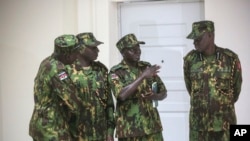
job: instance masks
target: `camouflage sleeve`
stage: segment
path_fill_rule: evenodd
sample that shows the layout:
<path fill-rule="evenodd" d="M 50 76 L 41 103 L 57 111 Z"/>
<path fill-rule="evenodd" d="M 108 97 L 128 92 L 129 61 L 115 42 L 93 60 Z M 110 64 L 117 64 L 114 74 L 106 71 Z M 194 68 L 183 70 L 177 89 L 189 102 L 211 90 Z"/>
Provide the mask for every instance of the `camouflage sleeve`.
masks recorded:
<path fill-rule="evenodd" d="M 234 65 L 233 70 L 234 75 L 233 73 L 233 77 L 232 81 L 233 85 L 232 88 L 233 86 L 234 98 L 235 102 L 237 101 L 241 91 L 242 79 L 242 73 L 241 64 L 239 58 L 237 58 L 239 57 L 235 58 L 234 63 L 235 61 Z"/>
<path fill-rule="evenodd" d="M 98 61 L 96 61 L 94 67 L 102 74 L 101 76 L 105 79 L 103 79 L 105 90 L 105 98 L 101 98 L 100 100 L 102 104 L 106 107 L 105 108 L 107 123 L 108 131 L 107 135 L 113 137 L 115 127 L 114 112 L 114 104 L 112 94 L 110 90 L 109 84 L 108 81 L 108 70 L 106 66 L 102 63 Z"/>
<path fill-rule="evenodd" d="M 109 90 L 112 97 L 113 97 L 113 95 L 115 100 L 118 96 L 118 95 L 123 87 L 122 84 L 123 83 L 121 83 L 116 79 L 120 79 L 119 78 L 114 72 L 110 72 L 108 75 L 108 80 Z M 109 115 L 110 113 L 109 117 L 113 117 L 112 118 L 114 122 L 113 125 L 115 129 L 115 110 L 112 114 L 112 116 L 110 111 Z M 111 129 L 109 129 L 109 134 L 113 133 Z M 112 135 L 113 137 L 113 134 Z"/>
<path fill-rule="evenodd" d="M 187 62 L 186 58 L 184 58 L 183 71 L 184 69 L 184 80 L 186 88 L 189 94 L 191 93 L 191 81 L 189 75 L 190 77 L 189 65 L 188 60 Z"/>
<path fill-rule="evenodd" d="M 77 94 L 78 92 L 73 83 L 70 79 L 68 75 L 65 71 L 61 71 L 53 77 L 52 78 L 51 80 L 53 85 L 53 90 L 61 100 L 59 102 L 62 104 L 60 105 L 65 105 L 70 111 L 68 112 L 77 113 L 77 109 L 81 106 L 80 100 L 77 98 Z"/>
<path fill-rule="evenodd" d="M 157 83 L 157 87 L 158 93 L 160 93 L 166 91 L 167 91 L 165 84 L 163 82 L 159 76 L 157 75 L 155 78 Z"/>
<path fill-rule="evenodd" d="M 118 98 L 119 94 L 123 87 L 123 83 L 121 82 L 119 77 L 116 73 L 112 72 L 110 72 L 108 78 L 109 83 L 110 87 L 111 90 L 113 94 L 116 99 Z"/>
<path fill-rule="evenodd" d="M 231 84 L 232 90 L 233 88 L 234 99 L 235 103 L 237 101 L 241 91 L 242 79 L 242 70 L 240 61 L 237 54 L 231 50 L 226 48 L 222 51 L 227 55 L 231 57 L 229 58 L 231 58 L 233 63 L 232 64 L 232 72 L 233 72 L 231 76 L 232 76 L 231 81 L 232 81 Z"/>
<path fill-rule="evenodd" d="M 53 68 L 53 64 L 51 65 L 49 60 L 48 59 L 48 64 L 46 63 L 41 65 L 35 79 L 34 90 L 35 106 L 36 104 L 35 109 L 30 122 L 29 133 L 35 140 L 71 140 L 71 138 L 66 127 L 67 127 L 64 120 L 57 109 L 57 105 L 55 102 L 55 95 L 53 95 L 52 80 L 52 76 L 55 74 Z"/>
<path fill-rule="evenodd" d="M 54 60 L 55 65 L 54 66 L 56 71 L 54 72 L 56 73 L 51 76 L 51 79 L 54 93 L 56 94 L 60 103 L 60 105 L 62 105 L 66 106 L 70 113 L 78 113 L 78 110 L 81 106 L 82 105 L 80 101 L 81 101 L 78 97 L 78 91 L 75 85 L 71 79 L 69 74 L 68 71 L 72 71 L 68 68 L 70 68 L 70 66 L 62 64 L 61 62 Z"/>
<path fill-rule="evenodd" d="M 34 84 L 34 92 L 35 104 L 47 105 L 45 104 L 49 101 L 44 100 L 47 96 L 48 98 L 51 91 L 51 86 L 50 88 L 51 83 L 50 79 L 51 79 L 49 75 L 46 74 L 48 73 L 45 68 L 41 67 L 40 67 L 35 79 Z M 49 98 L 48 100 L 50 100 Z"/>
<path fill-rule="evenodd" d="M 107 105 L 106 109 L 107 119 L 108 132 L 108 136 L 109 136 L 113 137 L 115 126 L 114 111 L 114 103 L 112 93 L 110 90 L 110 87 L 108 81 L 108 75 L 107 73 L 105 78 L 107 78 L 106 81 L 107 79 L 106 83 L 107 87 Z"/>
<path fill-rule="evenodd" d="M 44 60 L 43 60 L 39 67 L 39 69 L 35 78 L 34 87 L 34 92 L 35 104 L 39 104 L 43 105 L 40 107 L 42 107 L 48 103 L 49 102 L 51 102 L 51 99 L 49 99 L 51 91 L 51 76 L 55 74 L 54 73 L 52 70 L 53 66 L 50 62 L 51 59 L 47 58 Z M 46 97 L 46 101 L 45 99 Z"/>

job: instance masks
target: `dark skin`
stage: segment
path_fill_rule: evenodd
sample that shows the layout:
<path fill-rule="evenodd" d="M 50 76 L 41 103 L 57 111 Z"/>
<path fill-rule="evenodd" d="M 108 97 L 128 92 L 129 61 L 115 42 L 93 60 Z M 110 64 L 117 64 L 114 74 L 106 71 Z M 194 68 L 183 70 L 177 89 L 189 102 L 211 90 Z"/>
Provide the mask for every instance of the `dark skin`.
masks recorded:
<path fill-rule="evenodd" d="M 214 36 L 214 33 L 212 32 L 205 32 L 203 35 L 196 39 L 194 39 L 194 43 L 195 49 L 199 52 L 200 52 L 205 56 L 210 56 L 214 54 L 215 52 Z"/>
<path fill-rule="evenodd" d="M 54 54 L 56 59 L 61 62 L 65 65 L 67 65 L 71 64 L 76 60 L 77 56 L 77 54 L 80 54 L 76 51 L 75 51 L 71 53 L 58 54 Z"/>
<path fill-rule="evenodd" d="M 90 66 L 91 62 L 92 62 L 97 59 L 99 51 L 100 50 L 96 47 L 92 47 L 88 46 L 84 48 L 83 52 L 78 58 L 79 62 L 80 62 L 82 67 L 86 67 Z"/>
<path fill-rule="evenodd" d="M 136 91 L 138 87 L 142 82 L 145 79 L 154 77 L 159 72 L 160 66 L 156 65 L 152 65 L 154 66 L 147 67 L 139 76 L 135 81 L 130 84 L 126 86 L 122 89 L 118 98 L 123 101 L 125 100 L 131 95 L 135 94 Z M 121 52 L 124 60 L 129 67 L 134 68 L 132 67 L 137 68 L 137 64 L 139 60 L 140 61 L 141 50 L 139 45 L 136 45 L 136 46 L 130 49 L 126 49 L 126 48 Z M 142 94 L 142 98 L 148 99 L 151 100 L 162 100 L 167 97 L 167 92 L 165 91 L 161 92 L 157 94 L 152 91 L 151 92 L 147 94 L 147 96 L 144 95 L 146 94 Z M 123 73 L 121 72 L 115 72 L 119 74 L 119 73 Z"/>

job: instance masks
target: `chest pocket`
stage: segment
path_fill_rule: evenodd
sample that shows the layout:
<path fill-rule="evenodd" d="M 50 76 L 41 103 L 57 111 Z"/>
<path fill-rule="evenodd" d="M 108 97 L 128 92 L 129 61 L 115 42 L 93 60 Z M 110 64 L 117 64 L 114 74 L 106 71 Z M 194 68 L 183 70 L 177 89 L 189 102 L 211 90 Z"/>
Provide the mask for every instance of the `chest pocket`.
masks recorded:
<path fill-rule="evenodd" d="M 203 89 L 204 85 L 203 77 L 204 75 L 202 70 L 192 70 L 190 75 L 192 87 L 192 93 L 198 93 Z"/>
<path fill-rule="evenodd" d="M 220 105 L 224 108 L 227 108 L 228 106 L 232 106 L 233 102 L 234 104 L 233 89 L 231 87 L 231 74 L 233 74 L 229 71 L 217 71 L 216 78 L 217 83 L 216 84 L 215 86 L 217 91 L 218 91 L 218 95 L 217 102 L 221 104 Z"/>
<path fill-rule="evenodd" d="M 224 92 L 229 92 L 227 91 L 231 90 L 231 82 L 230 84 L 231 80 L 231 75 L 230 71 L 217 71 L 216 75 L 216 79 L 217 83 L 216 84 L 216 89 L 220 90 Z"/>

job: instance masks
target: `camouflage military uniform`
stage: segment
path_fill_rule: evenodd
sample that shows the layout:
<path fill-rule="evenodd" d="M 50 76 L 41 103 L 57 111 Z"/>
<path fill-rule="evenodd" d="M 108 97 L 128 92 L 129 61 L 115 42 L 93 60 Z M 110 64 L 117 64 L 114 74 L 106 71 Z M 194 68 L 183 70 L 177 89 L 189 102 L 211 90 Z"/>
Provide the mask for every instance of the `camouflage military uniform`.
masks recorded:
<path fill-rule="evenodd" d="M 241 89 L 242 80 L 240 62 L 237 55 L 233 51 L 216 46 L 214 55 L 207 57 L 195 50 L 190 51 L 184 58 L 184 74 L 186 86 L 188 91 L 190 95 L 190 113 L 189 117 L 190 131 L 190 141 L 217 141 L 219 137 L 223 141 L 229 141 L 229 130 L 230 124 L 236 124 L 236 117 L 234 104 L 237 100 L 239 96 Z"/>
<path fill-rule="evenodd" d="M 120 101 L 118 98 L 120 92 L 123 87 L 129 84 L 134 81 L 145 68 L 151 65 L 147 62 L 139 61 L 138 64 L 138 68 L 134 69 L 130 69 L 128 65 L 123 61 L 110 69 L 109 82 L 114 95 L 117 99 L 116 116 L 116 130 L 117 130 L 116 134 L 120 141 L 121 140 L 127 141 L 131 140 L 138 141 L 136 140 L 145 141 L 150 141 L 154 134 L 157 135 L 157 141 L 163 140 L 161 132 L 162 130 L 162 126 L 159 114 L 157 108 L 154 108 L 152 104 L 152 100 L 147 100 L 142 98 L 141 95 L 149 92 L 151 88 L 152 82 L 157 82 L 159 91 L 164 91 L 166 89 L 163 83 L 160 78 L 156 76 L 152 79 L 143 80 L 142 84 L 139 86 L 137 91 L 134 95 L 129 97 L 126 101 Z M 118 76 L 115 72 L 118 70 L 123 70 L 126 74 L 123 76 Z"/>
<path fill-rule="evenodd" d="M 88 141 L 95 140 L 104 141 L 109 133 L 109 135 L 113 136 L 114 128 L 114 121 L 113 115 L 114 111 L 114 106 L 111 93 L 109 91 L 107 80 L 107 73 L 108 69 L 100 62 L 93 62 L 90 67 L 86 68 L 81 67 L 77 64 L 72 67 L 68 69 L 68 71 L 72 80 L 77 87 L 78 91 L 80 92 L 79 96 L 81 100 L 83 107 L 80 116 L 78 120 L 77 127 L 79 129 L 80 135 L 79 135 L 82 141 Z"/>
<path fill-rule="evenodd" d="M 71 116 L 77 113 L 78 106 L 77 101 L 74 96 L 77 92 L 76 93 L 76 89 L 71 81 L 68 77 L 67 73 L 65 70 L 66 66 L 54 58 L 54 56 L 52 55 L 43 60 L 40 65 L 39 70 L 35 79 L 34 92 L 34 98 L 35 104 L 33 113 L 32 117 L 30 121 L 29 129 L 29 133 L 35 141 L 71 141 L 72 139 L 69 131 L 69 127 L 68 123 Z M 67 49 L 68 45 L 66 44 L 65 48 L 60 50 L 65 50 L 69 51 L 71 49 Z M 65 36 L 70 38 L 68 39 L 71 40 L 71 36 Z M 70 41 L 66 41 L 68 44 Z M 55 49 L 58 51 L 61 49 Z M 55 40 L 59 39 L 59 37 Z"/>
<path fill-rule="evenodd" d="M 74 133 L 74 136 L 80 137 L 76 140 L 83 141 L 91 141 L 93 140 L 98 141 L 102 141 L 106 140 L 107 136 L 113 137 L 114 129 L 115 128 L 114 121 L 114 106 L 113 99 L 108 86 L 108 76 L 107 78 L 108 70 L 107 68 L 102 62 L 90 60 L 91 64 L 87 67 L 82 66 L 79 60 L 71 67 L 67 69 L 71 79 L 76 87 L 79 93 L 79 98 L 81 99 L 81 103 L 83 107 L 81 108 L 80 113 L 76 119 L 76 125 L 71 124 L 72 129 L 78 129 L 79 135 Z M 77 35 L 77 37 L 80 43 L 81 47 L 85 48 L 87 47 L 92 48 L 90 47 L 96 48 L 101 42 L 95 39 L 94 35 L 91 33 L 81 33 Z M 80 55 L 86 57 L 83 50 Z"/>

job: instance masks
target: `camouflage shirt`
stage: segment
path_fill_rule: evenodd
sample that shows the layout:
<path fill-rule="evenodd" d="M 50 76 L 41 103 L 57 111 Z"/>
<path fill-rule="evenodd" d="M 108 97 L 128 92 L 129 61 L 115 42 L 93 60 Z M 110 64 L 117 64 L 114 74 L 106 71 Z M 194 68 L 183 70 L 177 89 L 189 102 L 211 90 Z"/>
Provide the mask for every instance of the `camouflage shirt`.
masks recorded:
<path fill-rule="evenodd" d="M 83 140 L 105 140 L 108 135 L 113 136 L 115 126 L 114 125 L 114 105 L 112 95 L 109 91 L 108 83 L 107 78 L 108 70 L 104 64 L 97 62 L 93 62 L 90 67 L 84 68 L 77 64 L 67 70 L 70 75 L 72 81 L 73 81 L 79 92 L 78 96 L 81 100 L 83 107 L 80 112 L 80 114 L 77 118 L 77 122 L 75 126 L 79 129 L 80 137 Z"/>
<path fill-rule="evenodd" d="M 118 99 L 121 89 L 134 81 L 138 78 L 140 73 L 148 66 L 151 65 L 147 62 L 142 61 L 138 62 L 138 68 L 134 69 L 130 69 L 128 65 L 123 61 L 117 65 L 112 67 L 110 71 L 109 78 L 109 82 L 113 93 L 117 100 L 116 115 L 116 131 L 117 129 L 116 135 L 120 138 L 134 137 L 147 135 L 158 132 L 162 132 L 162 126 L 159 114 L 157 108 L 154 108 L 152 104 L 152 100 L 147 100 L 142 98 L 141 94 L 144 94 L 149 92 L 151 88 L 152 82 L 157 82 L 159 91 L 165 91 L 166 89 L 164 84 L 158 75 L 151 79 L 144 79 L 137 89 L 136 93 L 127 98 L 125 101 L 121 101 Z M 119 76 L 115 73 L 117 70 L 121 70 L 125 72 L 124 76 Z"/>
<path fill-rule="evenodd" d="M 210 57 L 206 57 L 194 50 L 187 54 L 184 58 L 184 76 L 187 89 L 190 95 L 190 102 L 191 106 L 190 113 L 190 129 L 198 131 L 215 131 L 228 130 L 230 124 L 236 124 L 236 117 L 234 105 L 238 98 L 241 90 L 242 78 L 241 67 L 240 62 L 237 55 L 229 49 L 224 49 L 216 46 L 216 54 Z"/>
<path fill-rule="evenodd" d="M 70 135 L 68 122 L 72 115 L 77 114 L 78 105 L 74 95 L 77 93 L 75 88 L 72 82 L 68 79 L 68 75 L 65 70 L 65 66 L 61 63 L 50 56 L 44 60 L 40 65 L 39 70 L 35 79 L 34 86 L 34 98 L 35 104 L 33 114 L 31 120 L 30 119 L 29 133 L 35 140 L 40 141 L 70 141 L 72 140 Z"/>

